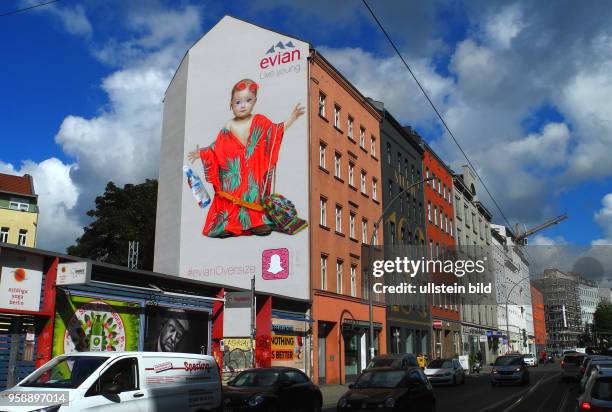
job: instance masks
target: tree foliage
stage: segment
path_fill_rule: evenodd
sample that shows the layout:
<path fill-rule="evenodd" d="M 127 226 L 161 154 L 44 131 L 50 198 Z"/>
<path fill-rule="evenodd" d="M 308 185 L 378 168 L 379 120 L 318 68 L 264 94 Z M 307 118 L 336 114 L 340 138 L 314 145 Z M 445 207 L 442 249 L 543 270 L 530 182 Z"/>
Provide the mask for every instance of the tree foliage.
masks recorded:
<path fill-rule="evenodd" d="M 76 240 L 76 244 L 67 248 L 67 254 L 120 265 L 127 266 L 129 242 L 135 240 L 139 242 L 138 269 L 152 270 L 153 262 L 157 195 L 157 180 L 147 180 L 139 185 L 127 184 L 122 188 L 118 187 L 112 182 L 108 183 L 103 195 L 95 199 L 96 209 L 88 211 L 87 215 L 95 219 L 84 229 L 83 235 Z"/>
<path fill-rule="evenodd" d="M 608 336 L 612 335 L 612 304 L 605 301 L 603 301 L 598 304 L 593 316 L 593 321 L 596 332 L 598 336 Z"/>

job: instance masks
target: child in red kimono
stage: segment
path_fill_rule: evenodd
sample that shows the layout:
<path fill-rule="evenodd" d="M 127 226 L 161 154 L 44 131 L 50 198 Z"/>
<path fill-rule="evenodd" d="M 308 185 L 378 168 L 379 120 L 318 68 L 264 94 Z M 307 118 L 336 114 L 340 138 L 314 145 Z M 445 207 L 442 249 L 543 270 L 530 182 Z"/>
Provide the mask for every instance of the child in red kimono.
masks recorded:
<path fill-rule="evenodd" d="M 258 85 L 253 80 L 244 79 L 233 85 L 230 106 L 234 116 L 220 131 L 215 141 L 208 147 L 201 149 L 197 145 L 195 150 L 188 154 L 188 158 L 192 163 L 199 158 L 203 161 L 206 178 L 214 187 L 215 195 L 209 210 L 203 230 L 203 235 L 211 237 L 225 237 L 247 235 L 269 235 L 272 230 L 272 223 L 267 217 L 261 203 L 262 197 L 270 193 L 272 168 L 276 165 L 284 132 L 304 113 L 304 108 L 298 103 L 284 123 L 275 124 L 264 115 L 252 113 L 257 97 Z"/>

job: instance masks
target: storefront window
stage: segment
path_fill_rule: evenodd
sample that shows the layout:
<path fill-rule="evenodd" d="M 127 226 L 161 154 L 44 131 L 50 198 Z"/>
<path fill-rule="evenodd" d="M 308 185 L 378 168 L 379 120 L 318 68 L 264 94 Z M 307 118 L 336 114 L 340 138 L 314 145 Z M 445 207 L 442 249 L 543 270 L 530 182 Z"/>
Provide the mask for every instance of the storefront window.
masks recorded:
<path fill-rule="evenodd" d="M 412 330 L 407 330 L 407 335 L 405 339 L 405 351 L 403 352 L 410 353 L 415 353 L 414 342 L 415 335 L 414 337 L 415 332 Z"/>
<path fill-rule="evenodd" d="M 344 331 L 344 348 L 345 370 L 345 375 L 347 380 L 354 380 L 360 371 L 360 338 L 359 334 L 353 331 Z"/>

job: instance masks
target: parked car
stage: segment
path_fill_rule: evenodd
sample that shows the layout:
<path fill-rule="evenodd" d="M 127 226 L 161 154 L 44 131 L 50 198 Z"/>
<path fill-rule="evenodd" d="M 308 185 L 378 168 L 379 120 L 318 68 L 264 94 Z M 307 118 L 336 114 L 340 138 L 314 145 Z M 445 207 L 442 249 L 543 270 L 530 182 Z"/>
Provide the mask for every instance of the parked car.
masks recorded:
<path fill-rule="evenodd" d="M 576 352 L 571 352 L 563 356 L 561 360 L 562 374 L 562 380 L 570 379 L 574 379 L 579 380 L 581 375 L 581 367 L 584 359 L 586 355 Z"/>
<path fill-rule="evenodd" d="M 493 364 L 493 365 L 490 375 L 490 381 L 492 386 L 496 386 L 503 383 L 516 383 L 525 385 L 528 384 L 530 379 L 529 372 L 522 356 L 518 355 L 504 355 L 498 357 Z"/>
<path fill-rule="evenodd" d="M 417 410 L 421 412 L 434 412 L 436 403 L 432 386 L 419 367 L 412 367 L 405 369 L 401 369 L 390 367 L 379 367 L 364 370 L 359 376 L 354 384 L 349 385 L 349 390 L 339 400 L 337 406 L 337 412 L 360 411 L 394 411 Z"/>
<path fill-rule="evenodd" d="M 180 353 L 136 352 L 79 352 L 59 356 L 46 363 L 10 389 L 0 393 L 4 403 L 11 393 L 29 395 L 39 393 L 50 404 L 27 407 L 21 406 L 9 410 L 29 411 L 64 412 L 92 410 L 121 411 L 171 410 L 176 411 L 200 411 L 219 410 L 221 406 L 221 381 L 218 367 L 214 358 L 206 355 Z M 60 400 L 65 395 L 68 399 Z"/>
<path fill-rule="evenodd" d="M 387 354 L 375 356 L 367 365 L 367 369 L 371 368 L 380 367 L 407 368 L 415 366 L 418 366 L 418 362 L 416 356 L 410 353 L 402 353 L 400 354 Z"/>
<path fill-rule="evenodd" d="M 457 359 L 436 359 L 431 361 L 424 370 L 424 372 L 429 381 L 433 384 L 441 383 L 442 384 L 450 384 L 454 385 L 459 384 L 465 384 L 465 371 Z"/>
<path fill-rule="evenodd" d="M 586 365 L 583 364 L 584 371 L 580 380 L 580 384 L 579 391 L 580 393 L 584 391 L 587 381 L 591 374 L 594 373 L 596 368 L 612 368 L 612 357 L 595 356 L 590 358 L 586 361 Z"/>
<path fill-rule="evenodd" d="M 579 412 L 612 411 L 612 369 L 603 368 L 598 370 L 590 375 L 587 381 L 584 392 L 577 398 L 577 409 Z"/>
<path fill-rule="evenodd" d="M 320 411 L 322 407 L 322 395 L 320 389 L 300 370 L 287 367 L 273 367 L 267 368 L 248 369 L 240 373 L 223 387 L 223 412 L 246 411 L 266 411 L 270 412 L 289 411 L 302 411 L 306 409 L 312 411 Z"/>
<path fill-rule="evenodd" d="M 536 357 L 532 354 L 527 354 L 523 356 L 525 363 L 527 363 L 528 366 L 537 367 L 538 365 L 538 361 Z"/>

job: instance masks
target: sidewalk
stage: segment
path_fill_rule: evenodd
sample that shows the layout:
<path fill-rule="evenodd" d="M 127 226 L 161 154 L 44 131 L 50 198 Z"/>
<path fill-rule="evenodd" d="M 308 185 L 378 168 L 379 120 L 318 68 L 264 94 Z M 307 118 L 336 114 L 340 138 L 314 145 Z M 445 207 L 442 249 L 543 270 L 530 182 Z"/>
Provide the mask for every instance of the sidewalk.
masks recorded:
<path fill-rule="evenodd" d="M 348 385 L 344 385 L 338 384 L 334 385 L 329 384 L 319 386 L 323 397 L 323 408 L 335 407 L 337 403 L 340 398 L 348 389 Z"/>

